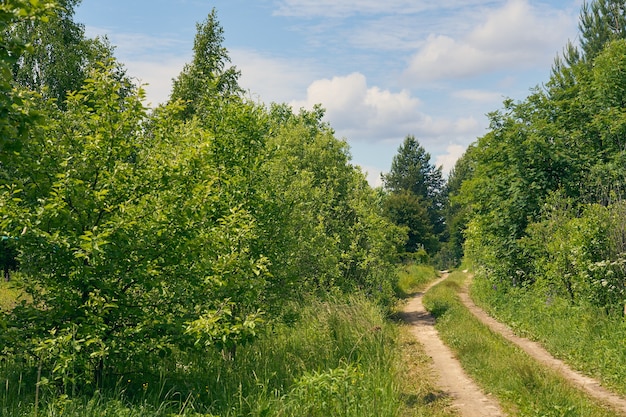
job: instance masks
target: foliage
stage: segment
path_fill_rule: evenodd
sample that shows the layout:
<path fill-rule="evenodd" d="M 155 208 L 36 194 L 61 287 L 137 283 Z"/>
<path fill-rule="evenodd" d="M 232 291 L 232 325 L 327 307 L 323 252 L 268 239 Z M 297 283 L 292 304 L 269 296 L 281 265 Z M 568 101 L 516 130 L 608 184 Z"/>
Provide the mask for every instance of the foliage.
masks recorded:
<path fill-rule="evenodd" d="M 13 34 L 27 43 L 29 47 L 12 67 L 15 83 L 24 88 L 41 93 L 46 98 L 54 98 L 60 107 L 64 106 L 67 92 L 79 90 L 88 75 L 89 69 L 99 62 L 103 62 L 112 57 L 113 53 L 112 48 L 105 39 L 89 39 L 85 37 L 84 26 L 73 21 L 74 10 L 81 0 L 63 0 L 57 2 L 56 12 L 44 21 L 38 20 L 30 20 L 18 22 L 10 29 Z M 116 70 L 120 78 L 124 77 L 124 72 L 120 65 Z"/>
<path fill-rule="evenodd" d="M 405 264 L 398 267 L 398 275 L 397 292 L 399 297 L 403 298 L 412 294 L 437 277 L 437 273 L 432 265 L 429 265 L 424 263 L 420 264 L 411 263 Z"/>
<path fill-rule="evenodd" d="M 36 117 L 30 106 L 31 96 L 28 92 L 14 86 L 12 70 L 22 55 L 33 47 L 19 37 L 12 31 L 12 27 L 17 24 L 24 24 L 40 20 L 47 20 L 54 3 L 49 1 L 7 0 L 0 3 L 0 139 L 0 161 L 4 160 L 7 152 L 20 148 L 21 141 L 25 136 L 29 127 L 34 121 Z"/>
<path fill-rule="evenodd" d="M 538 341 L 556 357 L 563 358 L 575 368 L 602 381 L 602 384 L 622 394 L 626 394 L 626 371 L 623 366 L 623 341 L 626 336 L 626 322 L 622 318 L 609 314 L 589 303 L 573 305 L 566 298 L 562 298 L 553 292 L 539 292 L 532 288 L 518 288 L 510 290 L 505 294 L 496 290 L 487 280 L 477 279 L 471 287 L 471 297 L 488 310 L 489 314 L 508 324 L 518 333 Z"/>
<path fill-rule="evenodd" d="M 407 136 L 393 159 L 390 172 L 382 176 L 385 188 L 389 193 L 385 205 L 386 216 L 396 224 L 408 228 L 409 237 L 404 249 L 409 253 L 423 247 L 432 254 L 439 249 L 439 239 L 444 230 L 443 208 L 445 201 L 445 190 L 441 167 L 436 168 L 430 162 L 430 156 L 413 136 Z"/>
<path fill-rule="evenodd" d="M 224 40 L 223 29 L 217 19 L 217 13 L 214 8 L 204 22 L 196 25 L 197 32 L 194 41 L 192 63 L 186 64 L 178 77 L 174 79 L 171 93 L 170 102 L 180 100 L 185 104 L 178 116 L 187 120 L 195 115 L 202 116 L 204 112 L 209 112 L 214 103 L 210 99 L 218 97 L 226 97 L 230 95 L 238 95 L 241 91 L 237 83 L 240 73 L 234 66 L 228 67 L 230 60 L 227 49 L 222 45 Z"/>
<path fill-rule="evenodd" d="M 130 416 L 213 415 L 228 416 L 251 415 L 302 415 L 304 410 L 318 414 L 330 409 L 351 416 L 397 416 L 402 398 L 397 355 L 397 333 L 395 327 L 386 321 L 380 308 L 363 297 L 350 297 L 343 299 L 316 300 L 286 304 L 286 308 L 298 314 L 295 319 L 275 322 L 272 326 L 261 328 L 256 343 L 241 347 L 236 360 L 225 361 L 219 351 L 211 350 L 195 353 L 189 366 L 182 367 L 174 361 L 164 360 L 157 363 L 152 373 L 136 374 L 124 372 L 115 387 L 105 388 L 89 396 L 57 396 L 53 391 L 43 390 L 40 412 L 44 415 L 91 416 Z M 0 363 L 0 376 L 4 382 L 0 394 L 0 414 L 5 415 L 31 415 L 33 409 L 26 404 L 33 394 L 34 383 L 27 372 L 19 381 L 19 372 L 24 370 L 5 360 Z M 5 378 L 11 380 L 5 387 Z"/>
<path fill-rule="evenodd" d="M 347 143 L 336 139 L 331 128 L 322 122 L 323 110 L 294 112 L 283 104 L 268 109 L 244 98 L 236 84 L 238 72 L 225 66 L 229 56 L 222 46 L 222 31 L 213 11 L 205 23 L 198 26 L 193 60 L 176 80 L 170 103 L 149 113 L 143 105 L 144 93 L 125 77 L 114 58 L 95 64 L 87 51 L 76 48 L 77 60 L 67 60 L 73 70 L 64 81 L 55 76 L 56 67 L 41 65 L 54 82 L 25 80 L 22 88 L 41 89 L 27 101 L 41 119 L 27 127 L 20 149 L 0 164 L 0 235 L 12 242 L 20 265 L 19 289 L 24 301 L 0 314 L 2 357 L 24 372 L 34 387 L 65 405 L 80 408 L 80 400 L 114 388 L 132 390 L 132 374 L 148 378 L 156 368 L 171 376 L 192 368 L 198 381 L 207 354 L 217 375 L 256 354 L 247 348 L 274 327 L 291 300 L 358 292 L 387 309 L 393 304 L 394 266 L 405 234 L 383 217 L 380 195 L 369 187 L 362 172 L 351 164 Z M 79 26 L 72 26 L 70 9 L 67 15 L 54 16 L 47 25 L 24 26 L 39 42 L 62 26 L 82 41 Z M 344 362 L 334 360 L 332 370 L 358 359 L 362 341 L 351 339 L 332 341 L 350 344 L 351 353 Z M 19 70 L 29 75 L 44 57 L 35 48 Z M 77 91 L 52 91 L 51 86 L 71 86 L 81 83 Z M 51 47 L 72 48 L 56 37 Z M 219 377 L 209 383 L 211 390 L 218 388 Z"/>
<path fill-rule="evenodd" d="M 579 25 L 581 42 L 581 48 L 586 58 L 591 61 L 601 52 L 605 45 L 616 39 L 624 39 L 626 36 L 626 3 L 622 0 L 596 0 L 582 5 Z"/>
<path fill-rule="evenodd" d="M 408 237 L 405 247 L 406 252 L 415 252 L 421 249 L 425 249 L 429 253 L 435 253 L 439 246 L 439 243 L 433 231 L 433 226 L 430 221 L 424 200 L 416 195 L 409 191 L 388 194 L 384 202 L 384 209 L 387 217 L 399 226 L 405 227 L 408 232 Z"/>
<path fill-rule="evenodd" d="M 466 230 L 466 252 L 496 285 L 508 282 L 509 286 L 549 281 L 561 289 L 554 289 L 574 302 L 584 299 L 595 298 L 601 307 L 618 311 L 623 284 L 617 277 L 613 296 L 608 296 L 604 277 L 620 271 L 620 248 L 608 250 L 611 245 L 607 230 L 621 227 L 620 215 L 608 216 L 602 221 L 597 204 L 608 207 L 608 212 L 621 213 L 620 207 L 624 189 L 623 97 L 622 78 L 626 40 L 617 40 L 607 44 L 596 56 L 591 67 L 580 62 L 569 68 L 576 83 L 564 85 L 557 80 L 545 91 L 537 90 L 522 103 L 506 102 L 504 111 L 492 113 L 491 131 L 476 142 L 470 155 L 473 175 L 461 183 L 460 192 L 453 194 L 454 203 L 465 205 Z M 559 204 L 569 207 L 566 211 L 546 209 Z"/>

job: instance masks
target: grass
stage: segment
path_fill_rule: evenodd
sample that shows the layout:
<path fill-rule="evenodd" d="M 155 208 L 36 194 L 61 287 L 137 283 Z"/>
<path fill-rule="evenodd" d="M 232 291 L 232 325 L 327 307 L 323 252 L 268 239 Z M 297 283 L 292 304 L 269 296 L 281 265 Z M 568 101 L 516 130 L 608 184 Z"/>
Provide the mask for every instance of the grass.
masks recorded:
<path fill-rule="evenodd" d="M 47 387 L 42 387 L 39 415 L 52 416 L 125 416 L 218 415 L 222 417 L 237 416 L 398 416 L 402 402 L 397 373 L 397 331 L 395 325 L 386 320 L 381 309 L 365 298 L 355 297 L 290 305 L 293 319 L 278 321 L 254 343 L 240 348 L 234 360 L 226 360 L 219 352 L 211 351 L 192 357 L 164 360 L 162 368 L 149 373 L 120 376 L 116 383 L 89 396 L 65 396 Z M 6 354 L 0 364 L 0 416 L 32 416 L 34 412 L 35 385 L 34 364 L 22 363 Z"/>
<path fill-rule="evenodd" d="M 521 288 L 510 289 L 506 294 L 496 291 L 484 280 L 476 278 L 472 289 L 472 295 L 476 302 L 496 317 L 510 326 L 517 332 L 540 342 L 555 356 L 569 363 L 572 367 L 601 380 L 603 384 L 626 396 L 626 319 L 605 314 L 602 310 L 585 304 L 575 305 L 557 297 L 545 297 Z"/>
<path fill-rule="evenodd" d="M 404 326 L 389 320 L 381 309 L 365 297 L 353 296 L 285 305 L 284 315 L 267 328 L 255 343 L 238 348 L 235 360 L 225 360 L 220 352 L 210 351 L 192 357 L 180 355 L 164 359 L 161 367 L 142 374 L 120 375 L 111 383 L 91 394 L 64 395 L 51 385 L 40 385 L 40 399 L 35 409 L 35 388 L 37 384 L 37 363 L 21 361 L 9 352 L 0 351 L 0 415 L 9 417 L 34 416 L 108 416 L 112 417 L 183 416 L 335 416 L 438 417 L 455 415 L 449 406 L 449 401 L 434 385 L 429 359 Z M 437 277 L 433 268 L 404 266 L 402 277 L 406 290 L 410 291 Z M 19 294 L 4 283 L 0 288 L 3 308 L 10 310 Z"/>
<path fill-rule="evenodd" d="M 450 398 L 436 386 L 436 378 L 431 365 L 432 360 L 424 351 L 423 347 L 417 342 L 408 325 L 399 325 L 399 345 L 401 365 L 399 367 L 399 375 L 402 381 L 401 394 L 403 401 L 401 412 L 401 417 L 447 417 L 458 416 L 458 412 L 452 407 Z"/>
<path fill-rule="evenodd" d="M 422 288 L 436 277 L 437 273 L 433 266 L 422 264 L 403 264 L 398 269 L 398 281 L 396 291 L 397 296 L 400 298 L 405 298 Z"/>
<path fill-rule="evenodd" d="M 8 311 L 14 308 L 19 300 L 19 291 L 15 287 L 14 282 L 5 282 L 4 277 L 0 277 L 0 311 Z"/>
<path fill-rule="evenodd" d="M 400 353 L 399 359 L 398 374 L 401 381 L 401 394 L 403 401 L 401 412 L 401 417 L 442 417 L 458 416 L 457 411 L 451 407 L 451 399 L 436 386 L 436 377 L 431 367 L 432 360 L 425 352 L 423 347 L 417 342 L 408 325 L 398 322 L 398 349 Z M 397 294 L 399 298 L 406 298 L 418 291 L 422 290 L 425 286 L 438 277 L 437 271 L 431 265 L 415 264 L 404 264 L 398 268 L 398 277 Z"/>
<path fill-rule="evenodd" d="M 573 387 L 562 378 L 553 372 L 544 368 L 519 349 L 499 335 L 495 334 L 482 324 L 461 304 L 457 294 L 466 275 L 455 271 L 448 279 L 428 292 L 424 299 L 425 306 L 437 317 L 437 329 L 444 342 L 452 348 L 465 370 L 486 392 L 491 393 L 497 397 L 505 411 L 513 415 L 534 416 L 604 416 L 616 415 Z"/>

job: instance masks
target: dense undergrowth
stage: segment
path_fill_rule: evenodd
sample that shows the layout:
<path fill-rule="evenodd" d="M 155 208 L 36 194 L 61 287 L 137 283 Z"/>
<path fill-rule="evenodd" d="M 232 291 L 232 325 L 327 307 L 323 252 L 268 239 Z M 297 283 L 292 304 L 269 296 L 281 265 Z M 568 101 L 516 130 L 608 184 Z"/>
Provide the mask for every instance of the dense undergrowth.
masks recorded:
<path fill-rule="evenodd" d="M 428 358 L 404 328 L 388 320 L 386 311 L 366 296 L 340 296 L 287 303 L 272 326 L 267 326 L 254 343 L 238 348 L 234 357 L 210 348 L 196 356 L 172 355 L 149 372 L 123 374 L 110 379 L 95 391 L 79 386 L 62 389 L 48 379 L 47 370 L 43 369 L 37 384 L 38 363 L 19 362 L 7 355 L 0 357 L 0 416 L 100 416 L 129 417 L 187 415 L 196 416 L 436 416 L 453 415 L 444 396 L 439 395 L 429 371 Z M 398 287 L 409 293 L 418 289 L 436 276 L 433 267 L 421 265 L 403 265 L 398 269 L 399 281 Z M 16 295 L 9 285 L 1 284 L 0 294 L 6 302 L 2 307 L 10 306 Z"/>
<path fill-rule="evenodd" d="M 235 416 L 390 416 L 397 415 L 401 404 L 398 393 L 396 342 L 397 333 L 393 325 L 386 321 L 381 309 L 361 296 L 341 300 L 316 301 L 290 305 L 282 321 L 267 329 L 255 343 L 239 349 L 233 359 L 212 350 L 180 362 L 165 361 L 151 373 L 119 375 L 117 381 L 111 381 L 92 395 L 65 395 L 46 383 L 46 374 L 40 375 L 40 394 L 36 394 L 36 364 L 0 361 L 0 416 L 33 416 L 35 396 L 39 395 L 39 413 L 43 415 L 86 416 L 168 416 L 173 414 Z"/>
<path fill-rule="evenodd" d="M 607 313 L 600 308 L 583 304 L 573 304 L 562 297 L 542 295 L 523 287 L 509 288 L 506 293 L 497 290 L 484 279 L 476 278 L 472 287 L 472 297 L 491 314 L 512 327 L 515 331 L 540 342 L 555 356 L 561 358 L 576 368 L 600 380 L 606 385 L 626 396 L 626 370 L 624 363 L 626 356 L 626 322 L 623 318 Z"/>
<path fill-rule="evenodd" d="M 493 333 L 476 319 L 461 303 L 457 294 L 465 278 L 464 274 L 456 271 L 445 281 L 428 292 L 424 299 L 424 304 L 431 313 L 437 317 L 437 329 L 444 342 L 451 347 L 467 372 L 487 392 L 496 396 L 505 410 L 512 415 L 535 416 L 606 416 L 613 415 L 611 411 L 601 407 L 554 373 L 540 365 L 502 337 Z"/>
<path fill-rule="evenodd" d="M 398 270 L 398 281 L 396 287 L 396 293 L 398 297 L 402 298 L 410 295 L 421 288 L 436 277 L 437 273 L 432 265 L 424 264 L 419 264 L 409 263 L 407 264 L 403 264 Z"/>

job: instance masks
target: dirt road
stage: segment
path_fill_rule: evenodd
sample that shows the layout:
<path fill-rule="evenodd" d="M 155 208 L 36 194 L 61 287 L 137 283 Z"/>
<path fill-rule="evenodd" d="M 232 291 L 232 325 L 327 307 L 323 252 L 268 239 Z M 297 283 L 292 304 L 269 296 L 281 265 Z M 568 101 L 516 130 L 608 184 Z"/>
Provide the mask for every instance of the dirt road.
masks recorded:
<path fill-rule="evenodd" d="M 446 278 L 448 274 L 444 274 L 441 278 L 431 284 L 422 292 L 413 297 L 404 308 L 403 319 L 411 325 L 411 330 L 417 339 L 424 347 L 425 351 L 433 360 L 433 367 L 439 379 L 438 386 L 452 398 L 454 407 L 458 409 L 461 415 L 465 417 L 480 417 L 505 416 L 496 400 L 482 392 L 478 386 L 465 373 L 460 364 L 451 351 L 440 339 L 434 327 L 435 320 L 425 309 L 422 303 L 422 296 L 426 291 Z"/>
<path fill-rule="evenodd" d="M 598 381 L 575 371 L 562 361 L 554 357 L 548 352 L 538 343 L 515 335 L 510 328 L 492 318 L 485 312 L 473 303 L 468 293 L 468 285 L 467 281 L 462 291 L 459 295 L 462 302 L 469 310 L 476 317 L 495 332 L 500 334 L 508 340 L 517 345 L 529 355 L 542 364 L 558 372 L 566 379 L 583 390 L 589 395 L 607 404 L 626 415 L 626 398 L 621 397 L 603 388 Z"/>
<path fill-rule="evenodd" d="M 474 417 L 505 416 L 496 400 L 483 392 L 465 373 L 451 351 L 440 339 L 434 327 L 436 321 L 425 309 L 422 303 L 422 296 L 432 287 L 448 277 L 445 273 L 441 278 L 433 282 L 422 292 L 415 295 L 404 308 L 403 319 L 411 325 L 411 331 L 419 342 L 423 345 L 426 352 L 433 360 L 433 367 L 438 377 L 438 386 L 453 399 L 453 404 L 463 417 Z M 508 327 L 489 316 L 472 301 L 468 293 L 468 282 L 459 295 L 462 302 L 474 316 L 490 328 L 521 348 L 528 354 L 543 365 L 556 371 L 573 384 L 583 390 L 589 395 L 612 407 L 626 416 L 626 399 L 603 388 L 598 381 L 573 370 L 561 360 L 555 358 L 536 342 L 515 335 Z"/>

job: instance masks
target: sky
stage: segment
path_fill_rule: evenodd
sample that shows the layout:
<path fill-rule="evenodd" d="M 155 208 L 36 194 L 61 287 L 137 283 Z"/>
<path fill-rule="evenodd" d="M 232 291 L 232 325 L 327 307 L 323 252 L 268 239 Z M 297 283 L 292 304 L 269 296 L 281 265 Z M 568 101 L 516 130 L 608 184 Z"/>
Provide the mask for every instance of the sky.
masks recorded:
<path fill-rule="evenodd" d="M 149 104 L 153 106 L 167 100 L 173 80 L 191 58 L 196 27 L 215 7 L 232 63 L 242 72 L 239 82 L 252 100 L 264 103 L 288 103 L 296 110 L 320 104 L 326 109 L 325 117 L 340 138 L 348 141 L 353 163 L 361 167 L 374 187 L 380 185 L 380 174 L 389 171 L 393 157 L 407 135 L 413 135 L 431 156 L 431 162 L 447 174 L 470 144 L 487 132 L 489 120 L 486 114 L 501 109 L 504 99 L 524 100 L 532 89 L 548 81 L 552 64 L 568 42 L 578 43 L 578 19 L 583 0 L 192 0 L 82 0 L 74 19 L 85 26 L 88 37 L 106 35 L 115 48 L 115 56 L 126 65 L 129 75 L 144 83 Z"/>

